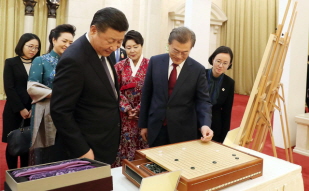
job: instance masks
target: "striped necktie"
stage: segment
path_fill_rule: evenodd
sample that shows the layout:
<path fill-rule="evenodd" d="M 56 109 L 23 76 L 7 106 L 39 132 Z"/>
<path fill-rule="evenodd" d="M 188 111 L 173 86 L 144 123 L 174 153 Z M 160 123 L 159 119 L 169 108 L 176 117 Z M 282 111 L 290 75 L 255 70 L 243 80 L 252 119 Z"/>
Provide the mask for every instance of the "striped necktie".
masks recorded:
<path fill-rule="evenodd" d="M 118 98 L 117 92 L 115 86 L 115 84 L 111 77 L 111 75 L 108 68 L 107 64 L 105 60 L 105 57 L 103 56 L 102 55 L 101 60 L 102 64 L 108 77 L 110 84 L 114 92 L 116 99 Z"/>

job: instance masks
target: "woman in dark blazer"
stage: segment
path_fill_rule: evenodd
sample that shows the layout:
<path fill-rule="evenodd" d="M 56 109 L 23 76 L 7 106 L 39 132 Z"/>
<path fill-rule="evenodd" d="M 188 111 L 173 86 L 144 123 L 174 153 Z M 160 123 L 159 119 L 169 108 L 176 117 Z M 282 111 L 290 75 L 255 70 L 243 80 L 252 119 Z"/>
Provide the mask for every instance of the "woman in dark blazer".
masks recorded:
<path fill-rule="evenodd" d="M 208 60 L 213 67 L 210 69 L 206 69 L 206 73 L 208 84 L 209 92 L 211 100 L 212 105 L 212 123 L 211 128 L 214 133 L 213 140 L 222 143 L 224 140 L 230 128 L 231 114 L 233 102 L 234 94 L 234 80 L 225 74 L 226 70 L 231 69 L 232 65 L 233 57 L 233 53 L 230 48 L 225 46 L 221 46 L 215 50 Z"/>
<path fill-rule="evenodd" d="M 34 34 L 30 33 L 26 33 L 21 36 L 17 45 L 15 48 L 15 52 L 18 56 L 11 58 L 6 59 L 5 62 L 3 77 L 4 84 L 4 88 L 7 98 L 4 109 L 3 114 L 3 127 L 2 142 L 7 142 L 7 136 L 11 131 L 16 129 L 20 126 L 22 119 L 25 119 L 24 124 L 26 126 L 30 124 L 31 108 L 31 99 L 27 92 L 27 86 L 28 76 L 32 61 L 35 57 L 40 55 L 40 50 L 41 46 L 40 39 Z M 13 156 L 9 154 L 6 148 L 6 158 L 7 164 L 9 169 L 17 168 L 18 156 Z M 20 167 L 28 166 L 28 153 L 27 153 L 20 156 Z"/>

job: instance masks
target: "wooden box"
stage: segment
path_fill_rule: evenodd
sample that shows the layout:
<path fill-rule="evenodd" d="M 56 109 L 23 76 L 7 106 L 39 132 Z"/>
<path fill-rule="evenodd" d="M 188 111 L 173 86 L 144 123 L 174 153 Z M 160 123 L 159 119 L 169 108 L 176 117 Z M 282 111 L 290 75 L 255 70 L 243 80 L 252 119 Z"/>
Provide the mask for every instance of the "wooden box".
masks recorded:
<path fill-rule="evenodd" d="M 148 162 L 153 162 L 165 169 L 169 171 L 182 170 L 181 177 L 178 186 L 178 191 L 199 191 L 210 190 L 208 191 L 218 190 L 238 183 L 250 179 L 262 176 L 263 166 L 263 159 L 215 142 L 203 143 L 199 140 L 198 140 L 197 140 L 145 149 L 137 151 L 135 156 L 136 160 L 132 161 L 124 160 L 122 172 L 129 180 L 139 187 L 143 178 L 151 176 L 150 174 L 139 168 L 139 165 Z"/>
<path fill-rule="evenodd" d="M 113 190 L 111 171 L 110 165 L 108 164 L 97 161 L 84 158 L 83 160 L 91 161 L 91 165 L 96 166 L 96 168 L 89 169 L 62 175 L 55 176 L 34 180 L 28 181 L 25 177 L 17 178 L 13 177 L 11 173 L 16 169 L 7 170 L 6 173 L 5 191 L 30 191 L 28 190 L 43 191 L 49 190 L 56 191 L 70 191 L 81 190 L 104 191 L 108 191 Z M 52 163 L 43 164 L 41 165 L 46 165 L 58 163 L 56 162 Z"/>

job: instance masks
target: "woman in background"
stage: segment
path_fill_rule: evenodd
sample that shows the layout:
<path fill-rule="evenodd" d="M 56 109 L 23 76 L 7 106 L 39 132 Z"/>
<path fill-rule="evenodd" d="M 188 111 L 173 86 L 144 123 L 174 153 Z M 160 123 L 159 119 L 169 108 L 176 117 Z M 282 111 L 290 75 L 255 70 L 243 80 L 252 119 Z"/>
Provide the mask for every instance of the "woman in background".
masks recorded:
<path fill-rule="evenodd" d="M 24 126 L 29 126 L 30 122 L 31 110 L 31 99 L 27 92 L 27 85 L 29 70 L 31 66 L 32 62 L 34 58 L 40 55 L 41 44 L 40 40 L 37 35 L 30 33 L 24 33 L 20 38 L 15 48 L 15 52 L 18 56 L 11 58 L 6 59 L 5 62 L 3 77 L 4 84 L 4 88 L 7 98 L 4 109 L 3 114 L 3 127 L 2 142 L 7 142 L 7 135 L 12 131 L 20 127 L 19 126 L 24 118 Z M 9 169 L 13 169 L 18 167 L 18 156 L 13 156 L 8 153 L 8 149 L 6 149 L 6 158 L 7 164 Z M 28 166 L 28 152 L 20 156 L 20 167 Z"/>
<path fill-rule="evenodd" d="M 122 44 L 126 51 L 128 58 L 125 59 L 119 62 L 115 65 L 115 69 L 117 73 L 120 90 L 120 111 L 122 125 L 121 129 L 121 133 L 120 144 L 115 163 L 112 166 L 114 167 L 121 166 L 123 159 L 133 160 L 136 149 L 137 150 L 143 149 L 148 147 L 147 143 L 144 141 L 140 135 L 140 130 L 138 127 L 138 119 L 140 107 L 141 99 L 141 94 L 148 65 L 149 59 L 143 57 L 142 53 L 142 49 L 144 41 L 142 36 L 138 31 L 131 30 L 125 35 L 124 40 Z"/>
<path fill-rule="evenodd" d="M 62 160 L 66 158 L 60 142 L 58 140 L 56 136 L 56 130 L 53 124 L 50 114 L 50 97 L 51 97 L 56 66 L 60 57 L 67 48 L 72 44 L 75 33 L 75 27 L 69 24 L 62 24 L 51 30 L 49 37 L 50 46 L 49 47 L 48 53 L 35 59 L 29 73 L 28 92 L 33 100 L 31 123 L 32 132 L 32 141 L 30 153 L 30 164 L 33 165 L 42 164 Z"/>
<path fill-rule="evenodd" d="M 210 69 L 206 69 L 206 75 L 208 83 L 209 92 L 211 100 L 212 105 L 212 123 L 211 128 L 214 133 L 212 140 L 222 143 L 224 140 L 230 128 L 231 114 L 234 96 L 234 84 L 235 84 L 234 80 L 225 74 L 227 70 L 231 69 L 232 65 L 233 58 L 233 54 L 232 50 L 228 47 L 224 46 L 221 46 L 215 50 L 208 60 L 213 67 Z"/>

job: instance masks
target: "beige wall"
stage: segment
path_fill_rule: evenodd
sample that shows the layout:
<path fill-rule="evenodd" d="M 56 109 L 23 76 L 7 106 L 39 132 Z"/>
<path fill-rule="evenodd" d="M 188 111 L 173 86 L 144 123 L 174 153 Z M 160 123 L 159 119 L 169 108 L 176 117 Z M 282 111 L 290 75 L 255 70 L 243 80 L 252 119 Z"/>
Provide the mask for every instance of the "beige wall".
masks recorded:
<path fill-rule="evenodd" d="M 143 36 L 145 41 L 143 51 L 145 57 L 149 58 L 153 55 L 164 53 L 166 52 L 167 39 L 170 32 L 173 27 L 170 19 L 168 13 L 176 11 L 185 5 L 186 0 L 115 0 L 68 0 L 68 10 L 66 16 L 67 22 L 76 26 L 77 30 L 75 39 L 87 32 L 94 13 L 101 8 L 111 6 L 119 9 L 125 13 L 130 24 L 129 30 L 138 30 Z M 220 7 L 222 7 L 222 0 L 214 0 L 211 2 L 215 3 Z M 213 46 L 217 46 L 212 41 Z"/>
<path fill-rule="evenodd" d="M 180 1 L 184 2 L 184 0 L 164 0 L 160 1 L 156 0 L 104 0 L 86 0 L 88 1 L 80 0 L 68 0 L 68 9 L 66 17 L 67 22 L 76 26 L 77 29 L 76 34 L 76 39 L 83 34 L 88 31 L 90 23 L 95 12 L 101 8 L 111 6 L 117 8 L 125 13 L 130 24 L 129 30 L 136 30 L 140 32 L 143 36 L 145 40 L 144 49 L 144 56 L 149 58 L 150 56 L 166 52 L 167 37 L 170 31 L 168 29 L 168 13 L 170 8 L 177 5 Z"/>
<path fill-rule="evenodd" d="M 101 0 L 90 0 L 86 1 L 82 0 L 68 0 L 68 7 L 66 15 L 66 22 L 68 23 L 76 26 L 76 34 L 75 39 L 76 39 L 88 31 L 92 18 L 94 14 L 99 8 L 103 7 L 103 1 Z"/>

